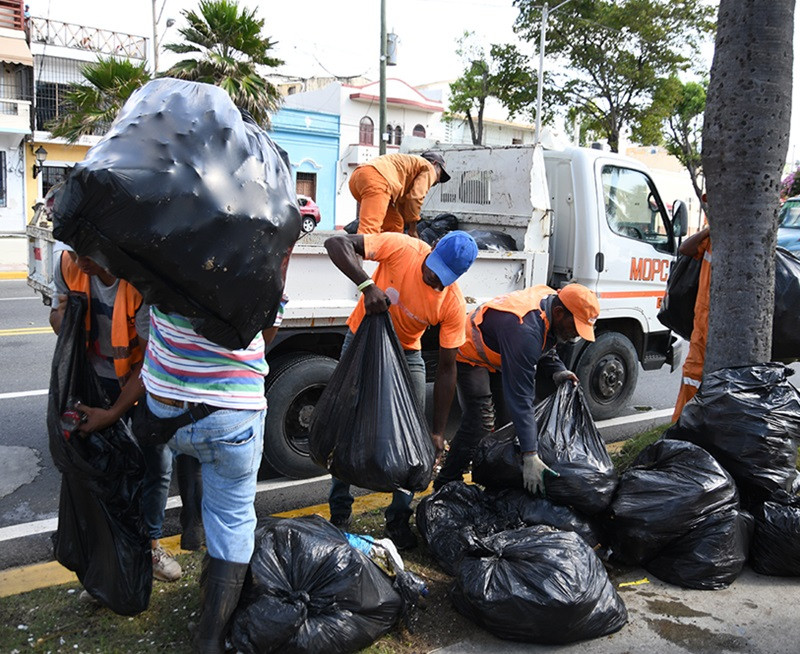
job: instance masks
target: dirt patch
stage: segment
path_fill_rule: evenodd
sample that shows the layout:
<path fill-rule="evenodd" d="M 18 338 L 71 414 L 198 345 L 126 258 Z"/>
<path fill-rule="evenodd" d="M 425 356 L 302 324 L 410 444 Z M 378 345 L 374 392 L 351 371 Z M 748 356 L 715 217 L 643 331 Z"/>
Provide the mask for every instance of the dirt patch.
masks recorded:
<path fill-rule="evenodd" d="M 664 619 L 644 619 L 659 636 L 692 652 L 699 654 L 723 651 L 745 652 L 749 650 L 747 640 L 739 636 L 735 636 L 731 634 L 719 633 L 691 624 L 686 624 Z"/>
<path fill-rule="evenodd" d="M 695 610 L 681 602 L 662 600 L 664 599 L 657 599 L 655 600 L 647 600 L 647 605 L 653 612 L 672 617 L 707 617 L 712 614 Z"/>

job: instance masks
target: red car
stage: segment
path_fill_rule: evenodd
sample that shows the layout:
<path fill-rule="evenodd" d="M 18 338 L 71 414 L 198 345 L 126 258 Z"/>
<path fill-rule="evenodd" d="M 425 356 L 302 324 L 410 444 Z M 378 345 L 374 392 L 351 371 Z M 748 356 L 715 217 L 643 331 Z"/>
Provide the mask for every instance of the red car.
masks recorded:
<path fill-rule="evenodd" d="M 318 206 L 310 197 L 303 195 L 297 195 L 298 204 L 302 218 L 301 229 L 304 233 L 311 233 L 319 223 L 321 219 L 320 211 Z"/>

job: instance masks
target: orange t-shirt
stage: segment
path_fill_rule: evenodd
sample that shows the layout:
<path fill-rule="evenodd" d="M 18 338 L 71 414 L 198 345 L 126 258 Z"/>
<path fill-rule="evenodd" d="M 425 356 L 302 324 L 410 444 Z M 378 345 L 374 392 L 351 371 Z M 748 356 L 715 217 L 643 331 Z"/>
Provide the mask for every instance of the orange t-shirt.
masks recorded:
<path fill-rule="evenodd" d="M 422 264 L 432 248 L 420 240 L 398 233 L 364 234 L 365 259 L 380 262 L 372 278 L 391 300 L 390 315 L 402 347 L 406 350 L 421 350 L 421 336 L 429 326 L 440 325 L 439 343 L 442 348 L 458 348 L 465 343 L 465 325 L 466 303 L 456 282 L 440 292 L 425 284 L 422 277 Z M 362 296 L 347 322 L 351 332 L 357 330 L 365 314 L 364 301 Z"/>

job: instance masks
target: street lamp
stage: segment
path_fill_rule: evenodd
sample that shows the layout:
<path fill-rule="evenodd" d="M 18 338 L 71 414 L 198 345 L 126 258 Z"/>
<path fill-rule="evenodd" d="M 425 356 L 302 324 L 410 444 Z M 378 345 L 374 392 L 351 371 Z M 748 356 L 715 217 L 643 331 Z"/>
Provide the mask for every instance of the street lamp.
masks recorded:
<path fill-rule="evenodd" d="M 41 171 L 48 154 L 46 150 L 43 146 L 40 146 L 34 151 L 35 161 L 32 168 L 32 175 L 35 180 Z"/>
<path fill-rule="evenodd" d="M 542 8 L 542 15 L 540 39 L 539 68 L 538 72 L 537 93 L 537 107 L 535 129 L 535 143 L 540 144 L 543 83 L 543 78 L 544 58 L 546 39 L 546 31 L 547 21 L 550 13 L 553 13 L 571 0 L 565 0 L 551 10 L 548 9 L 548 5 L 545 3 Z"/>

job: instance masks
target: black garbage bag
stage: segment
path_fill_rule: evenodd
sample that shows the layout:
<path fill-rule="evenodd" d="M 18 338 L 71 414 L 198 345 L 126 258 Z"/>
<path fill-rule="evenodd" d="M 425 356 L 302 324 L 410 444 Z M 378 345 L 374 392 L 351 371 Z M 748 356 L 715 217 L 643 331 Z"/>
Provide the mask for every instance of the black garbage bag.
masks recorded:
<path fill-rule="evenodd" d="M 455 215 L 448 213 L 437 215 L 433 220 L 422 220 L 417 223 L 417 232 L 420 239 L 432 246 L 446 234 L 459 228 L 459 224 Z"/>
<path fill-rule="evenodd" d="M 89 256 L 118 277 L 130 281 L 151 305 L 188 317 L 198 333 L 228 349 L 246 348 L 259 331 L 272 325 L 279 307 L 289 254 L 300 233 L 300 216 L 291 175 L 278 148 L 247 114 L 239 111 L 225 91 L 214 85 L 164 78 L 151 81 L 131 95 L 105 137 L 77 164 L 54 201 L 54 236 L 72 246 L 79 254 Z"/>
<path fill-rule="evenodd" d="M 467 233 L 473 237 L 477 245 L 479 250 L 484 250 L 498 252 L 515 251 L 519 250 L 513 237 L 506 233 L 495 230 L 467 230 Z"/>
<path fill-rule="evenodd" d="M 451 600 L 458 611 L 500 638 L 546 644 L 564 644 L 602 636 L 618 631 L 627 621 L 627 610 L 612 584 L 601 561 L 581 537 L 574 533 L 540 526 L 502 532 L 483 539 L 461 560 L 456 579 L 450 590 Z"/>
<path fill-rule="evenodd" d="M 747 559 L 753 531 L 753 518 L 749 513 L 733 509 L 709 515 L 687 533 L 671 543 L 645 565 L 646 569 L 661 580 L 686 588 L 705 590 L 717 590 L 726 588 L 739 576 Z"/>
<path fill-rule="evenodd" d="M 145 469 L 145 462 L 140 447 L 123 420 L 101 431 L 83 435 L 77 432 L 75 403 L 107 408 L 110 404 L 87 357 L 85 321 L 87 298 L 83 293 L 69 293 L 65 313 L 53 358 L 47 413 L 49 447 L 55 465 L 62 474 L 58 526 L 53 538 L 55 559 L 66 568 L 75 572 L 84 588 L 103 605 L 121 615 L 136 615 L 147 608 L 152 586 L 152 559 L 150 541 L 142 519 L 140 498 Z"/>
<path fill-rule="evenodd" d="M 256 544 L 240 600 L 232 621 L 231 640 L 237 650 L 249 654 L 266 654 L 270 652 L 303 653 L 337 653 L 354 652 L 369 645 L 392 628 L 401 615 L 403 602 L 388 576 L 364 554 L 350 545 L 342 532 L 318 515 L 294 519 L 267 518 L 256 534 Z"/>
<path fill-rule="evenodd" d="M 349 234 L 357 234 L 360 222 L 358 218 L 356 219 L 345 225 L 343 228 L 344 231 Z"/>
<path fill-rule="evenodd" d="M 568 505 L 579 511 L 590 515 L 603 511 L 611 501 L 618 477 L 603 441 L 587 407 L 581 388 L 567 382 L 560 385 L 555 393 L 536 406 L 536 418 L 539 431 L 539 455 L 546 464 L 558 473 L 559 477 L 546 477 L 546 498 L 557 504 Z M 473 481 L 489 487 L 522 487 L 521 456 L 513 426 L 510 425 L 481 439 L 473 459 Z"/>
<path fill-rule="evenodd" d="M 775 306 L 773 320 L 772 347 L 772 360 L 791 359 L 800 358 L 800 331 L 798 327 L 800 323 L 800 259 L 793 253 L 783 248 L 776 248 L 775 269 Z"/>
<path fill-rule="evenodd" d="M 309 436 L 309 448 L 312 459 L 340 480 L 377 491 L 390 491 L 401 489 L 413 492 L 423 490 L 430 484 L 435 456 L 435 452 L 424 415 L 414 396 L 410 374 L 403 351 L 395 333 L 388 312 L 374 315 L 366 315 L 317 403 Z"/>
<path fill-rule="evenodd" d="M 787 378 L 794 372 L 779 363 L 726 368 L 705 375 L 698 393 L 684 408 L 677 423 L 666 432 L 665 437 L 690 441 L 704 448 L 732 475 L 738 486 L 745 508 L 766 501 L 776 491 L 789 490 L 796 477 L 797 441 L 800 436 L 800 394 Z"/>
<path fill-rule="evenodd" d="M 690 339 L 694 322 L 694 311 L 698 290 L 700 272 L 702 261 L 686 255 L 678 255 L 677 259 L 671 266 L 667 283 L 667 288 L 657 318 L 662 324 L 678 334 L 685 339 Z"/>
<path fill-rule="evenodd" d="M 753 541 L 750 553 L 750 562 L 753 569 L 760 574 L 779 576 L 800 576 L 800 497 L 780 492 L 755 510 L 755 528 Z"/>
<path fill-rule="evenodd" d="M 416 524 L 431 553 L 441 568 L 448 574 L 455 575 L 459 563 L 465 552 L 483 537 L 511 529 L 529 526 L 545 525 L 566 531 L 575 531 L 593 548 L 599 545 L 602 539 L 596 527 L 567 507 L 556 505 L 543 498 L 535 497 L 524 491 L 511 489 L 484 492 L 477 486 L 455 481 L 447 484 L 433 494 L 423 499 L 417 507 Z"/>
<path fill-rule="evenodd" d="M 676 440 L 662 439 L 643 449 L 629 469 L 622 474 L 609 510 L 609 528 L 614 558 L 623 564 L 638 565 L 646 564 L 661 553 L 674 542 L 702 523 L 709 516 L 739 509 L 739 498 L 733 479 L 709 453 L 694 444 Z"/>

